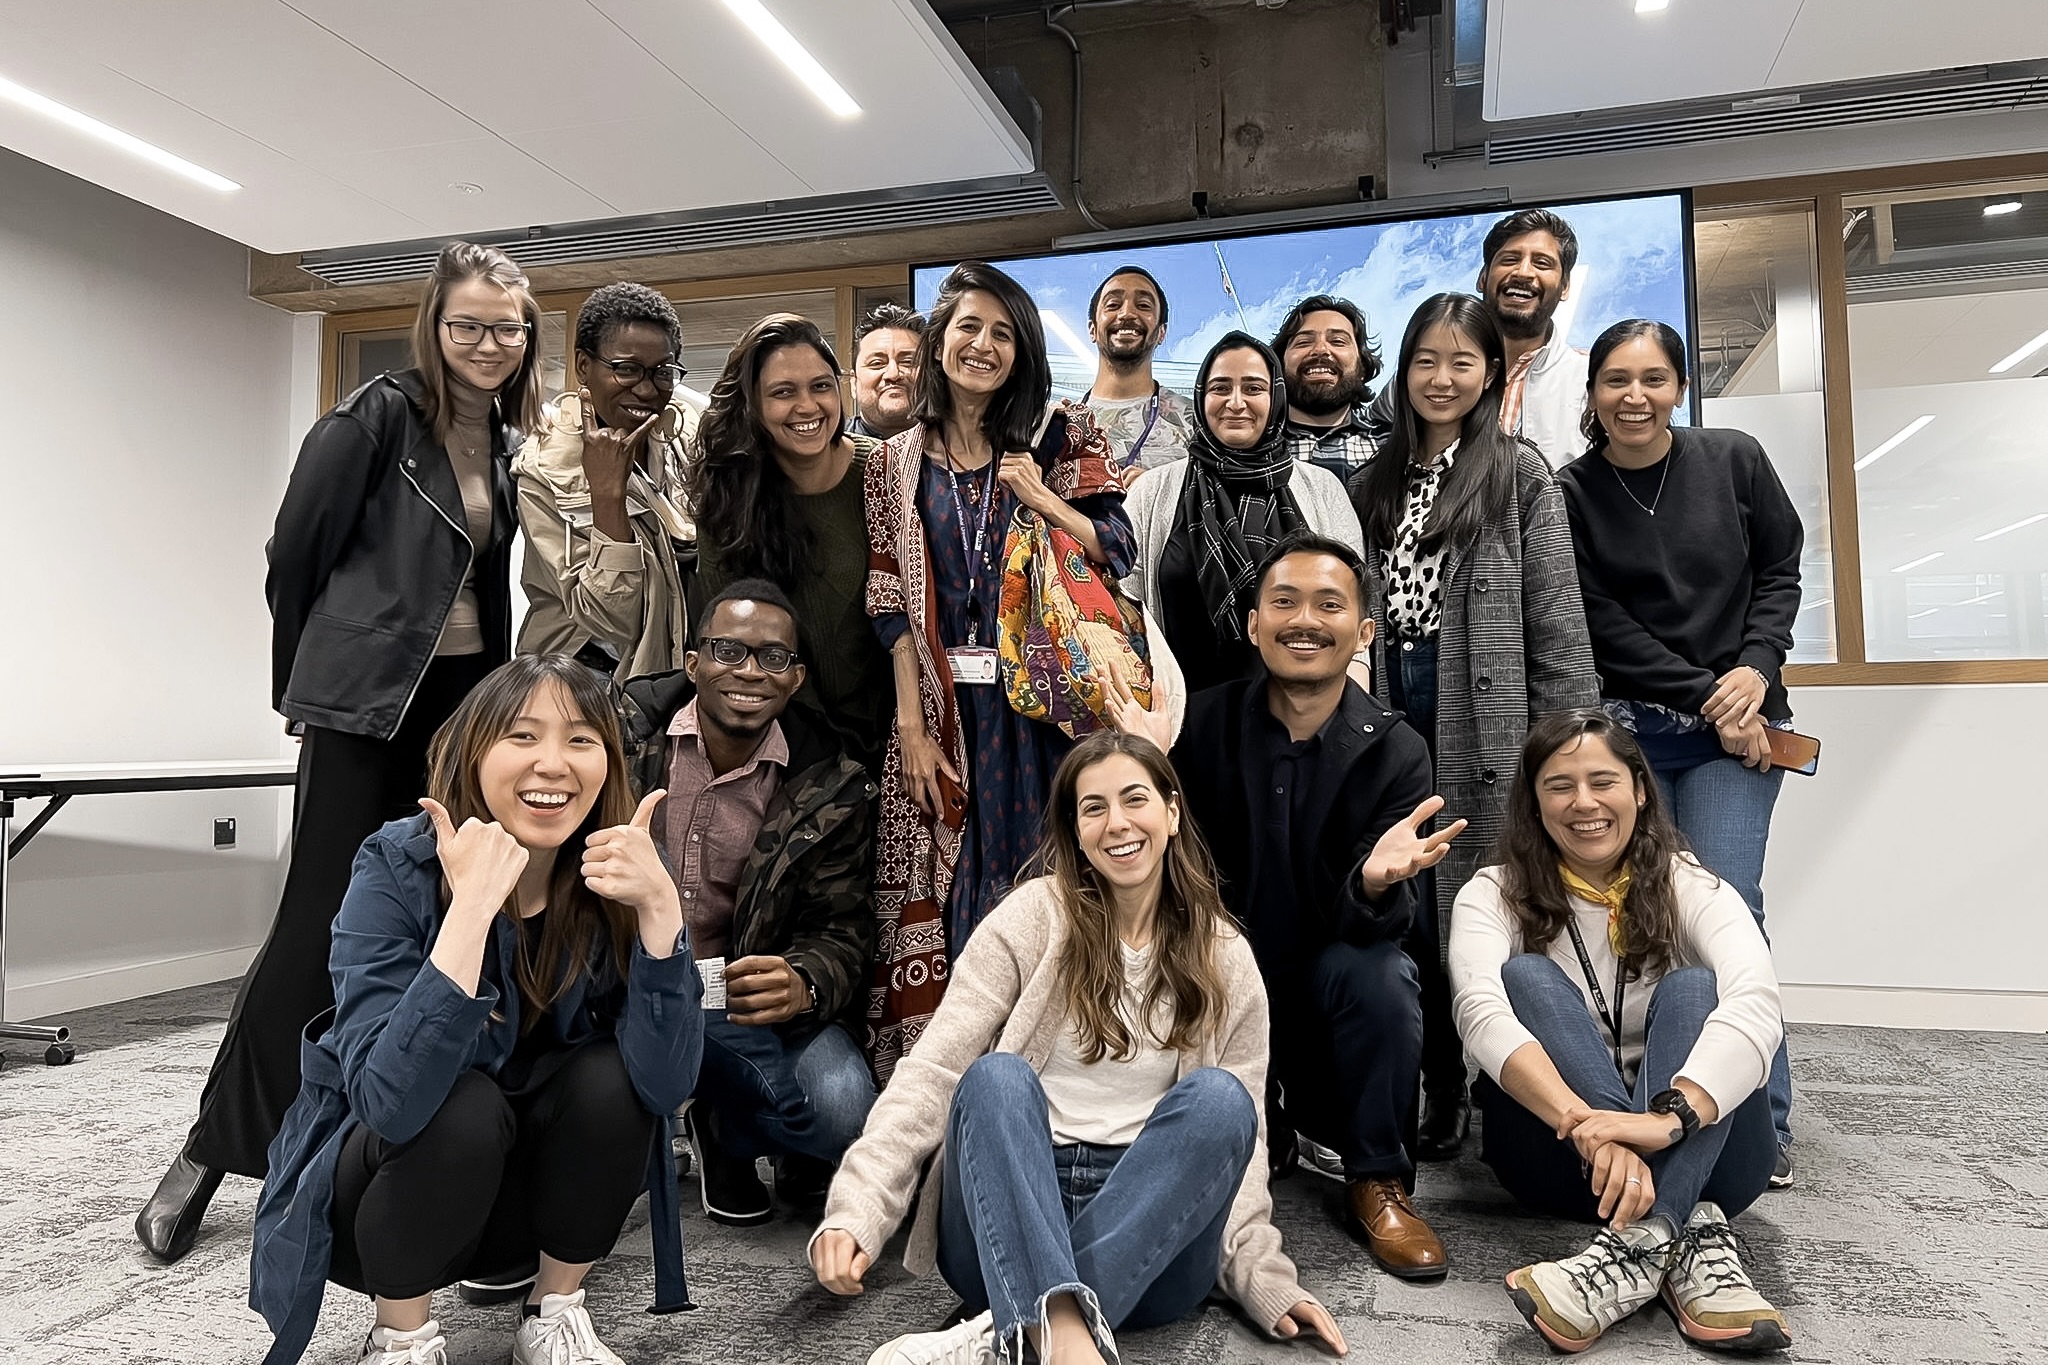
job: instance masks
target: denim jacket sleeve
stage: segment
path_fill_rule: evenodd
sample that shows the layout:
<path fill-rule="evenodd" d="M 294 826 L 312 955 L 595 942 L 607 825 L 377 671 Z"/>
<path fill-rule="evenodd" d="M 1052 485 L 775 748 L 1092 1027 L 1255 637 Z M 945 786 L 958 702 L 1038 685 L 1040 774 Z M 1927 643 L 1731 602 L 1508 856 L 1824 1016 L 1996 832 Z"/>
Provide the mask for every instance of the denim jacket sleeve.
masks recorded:
<path fill-rule="evenodd" d="M 392 1143 L 415 1137 L 435 1115 L 468 1061 L 500 996 L 487 980 L 472 998 L 427 959 L 439 922 L 436 865 L 395 866 L 392 843 L 374 836 L 357 855 L 353 875 L 334 926 L 330 962 L 337 1007 L 332 1033 L 351 1113 L 374 1132 Z"/>
<path fill-rule="evenodd" d="M 671 1114 L 695 1089 L 703 1043 L 701 984 L 685 932 L 670 955 L 662 959 L 650 956 L 635 934 L 627 979 L 624 1010 L 616 1029 L 619 1048 L 627 1073 L 643 1103 L 652 1114 Z"/>

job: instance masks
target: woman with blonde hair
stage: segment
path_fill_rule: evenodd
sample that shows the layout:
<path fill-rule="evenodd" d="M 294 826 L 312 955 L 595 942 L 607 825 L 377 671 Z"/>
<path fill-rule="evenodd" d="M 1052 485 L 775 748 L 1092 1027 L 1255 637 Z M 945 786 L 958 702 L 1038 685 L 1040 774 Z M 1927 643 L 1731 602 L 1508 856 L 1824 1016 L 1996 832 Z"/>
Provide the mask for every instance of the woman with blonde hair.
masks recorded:
<path fill-rule="evenodd" d="M 412 807 L 424 780 L 428 740 L 471 688 L 511 654 L 510 547 L 515 524 L 509 456 L 540 415 L 536 335 L 540 314 L 520 268 L 496 248 L 451 241 L 435 263 L 412 330 L 413 367 L 370 380 L 318 420 L 301 445 L 269 543 L 266 593 L 273 618 L 272 703 L 301 737 L 290 862 L 273 925 L 239 992 L 187 1142 L 136 1219 L 136 1235 L 156 1258 L 172 1262 L 187 1253 L 224 1171 L 262 1179 L 269 1145 L 299 1085 L 300 1029 L 333 1002 L 327 966 L 330 929 L 363 839 Z"/>
<path fill-rule="evenodd" d="M 870 1365 L 993 1358 L 1020 1363 L 1027 1339 L 1041 1360 L 1086 1365 L 1117 1359 L 1114 1332 L 1163 1324 L 1193 1313 L 1219 1282 L 1262 1328 L 1284 1339 L 1309 1334 L 1337 1355 L 1345 1342 L 1326 1310 L 1302 1288 L 1271 1222 L 1261 1115 L 1269 1032 L 1266 994 L 1249 946 L 1230 922 L 1171 765 L 1151 741 L 1109 730 L 1088 735 L 1067 755 L 1051 784 L 1038 877 L 1019 885 L 976 930 L 937 1013 L 878 1100 L 861 1138 L 845 1155 L 808 1254 L 822 1285 L 852 1295 L 905 1214 L 930 1159 L 905 1262 L 916 1273 L 936 1265 L 973 1315 L 953 1329 L 900 1337 L 878 1349 Z"/>
<path fill-rule="evenodd" d="M 436 735 L 423 812 L 387 825 L 365 842 L 333 931 L 334 1009 L 306 1028 L 305 1075 L 277 1142 L 256 1217 L 249 1298 L 276 1334 L 266 1365 L 291 1365 L 310 1343 L 328 1280 L 375 1297 L 375 1322 L 361 1358 L 372 1365 L 445 1365 L 445 1342 L 432 1315 L 432 1293 L 466 1276 L 497 1276 L 539 1264 L 512 1346 L 513 1365 L 620 1365 L 597 1338 L 581 1285 L 591 1264 L 609 1253 L 638 1194 L 649 1192 L 659 1308 L 687 1307 L 667 1117 L 693 1089 L 702 1043 L 700 996 L 678 893 L 648 830 L 661 790 L 635 803 L 609 687 L 568 655 L 523 656 L 486 677 Z"/>

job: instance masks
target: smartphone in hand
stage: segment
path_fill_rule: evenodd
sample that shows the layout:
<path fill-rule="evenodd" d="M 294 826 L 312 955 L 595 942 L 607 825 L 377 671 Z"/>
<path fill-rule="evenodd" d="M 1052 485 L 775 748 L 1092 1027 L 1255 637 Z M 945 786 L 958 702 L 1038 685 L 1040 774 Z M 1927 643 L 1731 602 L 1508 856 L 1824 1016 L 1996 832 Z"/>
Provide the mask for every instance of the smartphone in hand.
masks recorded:
<path fill-rule="evenodd" d="M 1797 774 L 1811 776 L 1817 773 L 1821 745 L 1818 739 L 1792 731 L 1767 725 L 1766 734 L 1772 765 Z"/>

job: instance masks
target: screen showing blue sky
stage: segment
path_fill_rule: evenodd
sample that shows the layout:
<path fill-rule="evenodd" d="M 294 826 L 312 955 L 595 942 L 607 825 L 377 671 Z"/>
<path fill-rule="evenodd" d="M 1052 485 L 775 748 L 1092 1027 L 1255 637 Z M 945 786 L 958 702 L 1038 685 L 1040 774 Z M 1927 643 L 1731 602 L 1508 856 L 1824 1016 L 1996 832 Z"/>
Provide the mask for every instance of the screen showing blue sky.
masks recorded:
<path fill-rule="evenodd" d="M 1294 302 L 1309 294 L 1330 292 L 1363 307 L 1383 360 L 1391 367 L 1409 316 L 1417 305 L 1436 292 L 1475 290 L 1484 235 L 1502 211 L 1479 213 L 994 261 L 1026 288 L 1041 307 L 1058 393 L 1077 396 L 1091 382 L 1097 360 L 1087 337 L 1087 302 L 1103 276 L 1124 263 L 1140 264 L 1159 279 L 1169 298 L 1169 333 L 1155 360 L 1155 377 L 1184 392 L 1191 392 L 1196 366 L 1216 339 L 1235 327 L 1269 339 Z M 1572 224 L 1581 245 L 1571 293 L 1558 315 L 1572 345 L 1583 349 L 1614 320 L 1640 316 L 1666 321 L 1692 340 L 1686 291 L 1684 198 L 1670 195 L 1550 205 Z M 917 307 L 928 308 L 949 267 L 918 268 L 913 281 Z"/>

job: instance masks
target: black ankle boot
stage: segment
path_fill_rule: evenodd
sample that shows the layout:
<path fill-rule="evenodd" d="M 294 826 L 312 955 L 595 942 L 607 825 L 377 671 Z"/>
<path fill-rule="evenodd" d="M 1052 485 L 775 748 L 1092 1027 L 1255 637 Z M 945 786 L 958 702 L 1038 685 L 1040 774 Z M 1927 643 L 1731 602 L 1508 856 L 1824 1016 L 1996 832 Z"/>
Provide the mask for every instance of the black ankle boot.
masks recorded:
<path fill-rule="evenodd" d="M 153 1256 L 166 1263 L 176 1262 L 191 1250 L 209 1203 L 221 1181 L 224 1172 L 195 1161 L 187 1149 L 180 1152 L 137 1217 L 134 1226 L 138 1239 Z"/>
<path fill-rule="evenodd" d="M 1422 1100 L 1415 1159 L 1422 1162 L 1444 1162 L 1454 1160 L 1459 1153 L 1469 1130 L 1470 1108 L 1466 1092 L 1461 1085 L 1456 1091 L 1436 1094 L 1425 1093 Z"/>
<path fill-rule="evenodd" d="M 714 1221 L 734 1227 L 756 1226 L 772 1219 L 772 1202 L 768 1188 L 759 1179 L 754 1161 L 731 1154 L 720 1140 L 718 1120 L 701 1101 L 691 1106 L 687 1118 L 698 1173 L 703 1211 Z"/>

